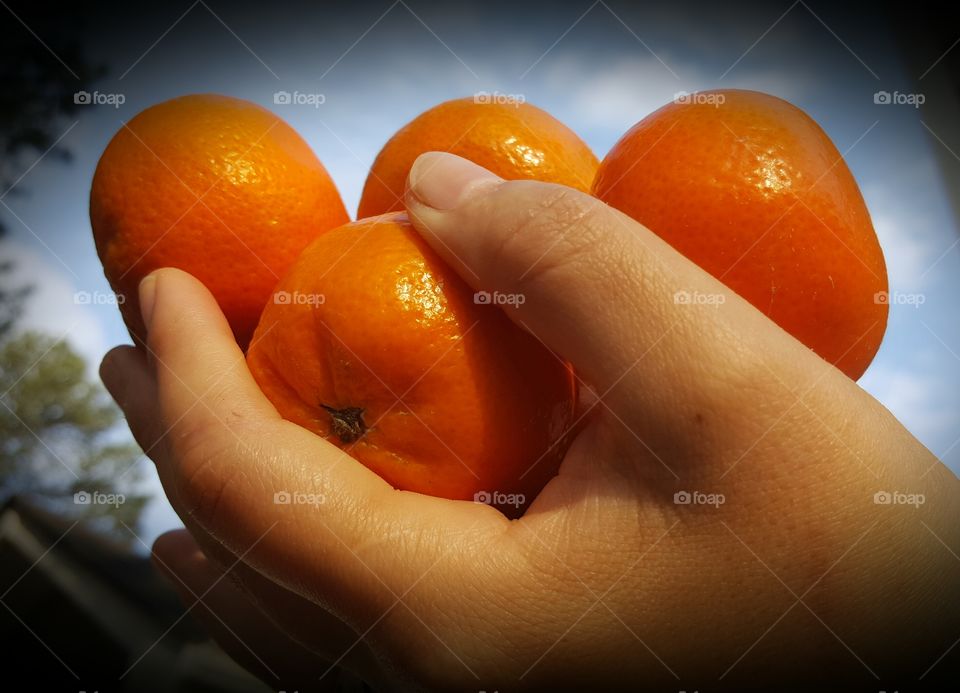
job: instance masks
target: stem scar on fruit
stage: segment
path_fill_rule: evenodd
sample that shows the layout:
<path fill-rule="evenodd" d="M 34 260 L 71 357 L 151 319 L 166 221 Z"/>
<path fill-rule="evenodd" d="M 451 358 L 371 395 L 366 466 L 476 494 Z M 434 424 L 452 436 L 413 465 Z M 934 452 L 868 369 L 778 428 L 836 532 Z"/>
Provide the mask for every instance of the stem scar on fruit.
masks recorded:
<path fill-rule="evenodd" d="M 349 407 L 338 409 L 321 403 L 320 406 L 331 415 L 333 433 L 344 443 L 351 443 L 363 436 L 367 429 L 363 416 L 364 409 L 357 407 Z"/>

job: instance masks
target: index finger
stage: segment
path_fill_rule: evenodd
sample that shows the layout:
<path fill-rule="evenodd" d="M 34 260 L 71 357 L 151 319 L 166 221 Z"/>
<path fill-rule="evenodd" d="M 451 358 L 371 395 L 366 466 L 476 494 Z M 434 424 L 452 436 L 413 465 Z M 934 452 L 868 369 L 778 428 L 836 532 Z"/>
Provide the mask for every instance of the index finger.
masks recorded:
<path fill-rule="evenodd" d="M 493 509 L 393 490 L 387 483 L 338 448 L 297 425 L 282 420 L 254 382 L 227 323 L 210 293 L 195 279 L 177 270 L 156 271 L 143 287 L 148 344 L 156 368 L 157 411 L 169 441 L 157 460 L 161 481 L 188 525 L 207 533 L 243 561 L 279 583 L 333 608 L 366 608 L 368 618 L 416 581 L 469 533 L 478 541 L 502 531 L 507 521 Z"/>

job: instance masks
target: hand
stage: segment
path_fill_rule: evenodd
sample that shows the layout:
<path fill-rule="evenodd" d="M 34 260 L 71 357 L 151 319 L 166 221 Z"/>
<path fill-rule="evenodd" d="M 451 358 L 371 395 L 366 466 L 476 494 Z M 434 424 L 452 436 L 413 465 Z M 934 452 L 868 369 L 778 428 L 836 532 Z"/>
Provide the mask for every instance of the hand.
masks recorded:
<path fill-rule="evenodd" d="M 410 175 L 407 205 L 412 220 L 429 243 L 477 289 L 524 294 L 527 300 L 508 314 L 576 368 L 590 397 L 581 429 L 559 471 L 520 520 L 510 522 L 491 507 L 397 491 L 331 444 L 280 418 L 254 382 L 213 298 L 196 280 L 174 269 L 155 272 L 140 287 L 149 356 L 130 347 L 113 350 L 104 361 L 102 377 L 125 412 L 135 437 L 155 461 L 166 492 L 206 559 L 182 534 L 160 539 L 154 553 L 192 601 L 229 571 L 244 594 L 198 611 L 224 639 L 224 624 L 272 669 L 320 676 L 338 664 L 378 686 L 507 690 L 551 687 L 781 688 L 801 682 L 879 684 L 956 676 L 956 649 L 940 660 L 960 635 L 960 482 L 869 395 L 645 228 L 592 198 L 560 186 L 528 181 L 506 182 L 455 156 L 432 153 L 419 158 Z M 923 505 L 876 504 L 875 493 L 923 494 Z M 316 493 L 319 505 L 274 504 L 275 492 Z M 279 637 L 299 643 L 292 662 L 270 665 Z M 677 305 L 677 291 L 723 296 L 723 303 Z"/>

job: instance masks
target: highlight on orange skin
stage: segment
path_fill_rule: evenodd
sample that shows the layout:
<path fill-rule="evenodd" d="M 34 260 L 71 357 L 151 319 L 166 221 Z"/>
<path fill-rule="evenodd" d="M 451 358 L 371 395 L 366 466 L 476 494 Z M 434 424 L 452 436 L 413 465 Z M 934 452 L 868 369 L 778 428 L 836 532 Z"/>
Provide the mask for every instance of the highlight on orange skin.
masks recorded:
<path fill-rule="evenodd" d="M 124 300 L 119 307 L 130 332 L 140 344 L 147 333 L 141 321 L 137 288 L 142 277 L 161 267 L 177 267 L 194 275 L 211 291 L 228 320 L 240 346 L 245 348 L 274 285 L 302 250 L 316 235 L 350 220 L 332 179 L 305 141 L 275 114 L 253 103 L 219 94 L 189 95 L 160 103 L 143 111 L 119 129 L 102 154 L 90 190 L 90 218 L 97 249 L 110 285 Z"/>
<path fill-rule="evenodd" d="M 358 211 L 358 219 L 403 209 L 403 194 L 407 175 L 418 155 L 430 151 L 444 151 L 466 158 L 507 180 L 528 179 L 563 184 L 585 192 L 589 191 L 599 162 L 588 146 L 570 129 L 544 111 L 530 104 L 507 99 L 488 102 L 472 97 L 444 102 L 424 112 L 402 128 L 388 141 L 378 155 L 365 183 Z"/>
<path fill-rule="evenodd" d="M 262 389 L 283 416 L 337 445 L 398 488 L 454 499 L 471 500 L 484 492 L 505 514 L 518 515 L 556 471 L 567 447 L 564 434 L 573 422 L 577 393 L 571 369 L 529 334 L 515 325 L 499 306 L 476 302 L 473 290 L 434 254 L 412 227 L 404 214 L 391 214 L 358 221 L 325 233 L 306 249 L 275 290 L 276 300 L 267 303 L 248 354 L 248 366 Z M 510 495 L 523 501 L 512 505 Z"/>
<path fill-rule="evenodd" d="M 804 111 L 781 99 L 754 91 L 716 90 L 666 105 L 637 124 L 616 143 L 599 167 L 592 191 L 598 198 L 639 221 L 742 296 L 796 338 L 855 380 L 862 375 L 876 354 L 885 332 L 888 310 L 885 298 L 888 287 L 885 260 L 861 192 L 841 155 L 824 131 Z"/>

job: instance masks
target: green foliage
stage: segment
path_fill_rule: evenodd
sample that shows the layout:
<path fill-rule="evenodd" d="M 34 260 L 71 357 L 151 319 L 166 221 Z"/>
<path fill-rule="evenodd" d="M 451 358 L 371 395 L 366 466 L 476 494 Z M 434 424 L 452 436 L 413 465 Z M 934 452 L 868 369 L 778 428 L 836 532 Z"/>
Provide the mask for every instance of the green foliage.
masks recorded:
<path fill-rule="evenodd" d="M 16 493 L 45 497 L 57 510 L 118 530 L 117 535 L 126 540 L 133 539 L 120 523 L 134 527 L 148 498 L 135 494 L 140 450 L 131 442 L 118 410 L 89 370 L 83 358 L 66 343 L 35 332 L 21 333 L 14 329 L 30 287 L 0 285 L 0 504 Z M 77 31 L 85 16 L 82 5 L 50 7 L 38 2 L 8 0 L 0 9 L 0 198 L 26 192 L 20 180 L 41 155 L 53 160 L 69 160 L 69 153 L 60 140 L 83 107 L 73 97 L 105 73 L 85 59 Z M 12 263 L 0 262 L 0 279 L 9 273 Z M 0 205 L 0 236 L 6 210 Z"/>
<path fill-rule="evenodd" d="M 35 332 L 25 332 L 0 341 L 0 498 L 23 493 L 46 497 L 59 510 L 78 517 L 96 518 L 99 523 L 119 531 L 117 536 L 131 538 L 120 523 L 135 527 L 146 500 L 131 490 L 138 480 L 139 448 L 120 432 L 121 414 L 102 387 L 87 375 L 86 361 L 66 343 Z M 118 499 L 123 494 L 123 502 L 106 502 L 111 493 Z"/>
<path fill-rule="evenodd" d="M 17 319 L 21 316 L 24 302 L 31 292 L 31 288 L 27 286 L 11 287 L 0 284 L 0 341 L 9 333 Z M 11 261 L 0 262 L 0 277 L 11 272 L 14 266 Z"/>

